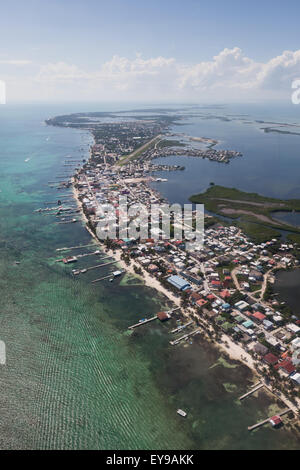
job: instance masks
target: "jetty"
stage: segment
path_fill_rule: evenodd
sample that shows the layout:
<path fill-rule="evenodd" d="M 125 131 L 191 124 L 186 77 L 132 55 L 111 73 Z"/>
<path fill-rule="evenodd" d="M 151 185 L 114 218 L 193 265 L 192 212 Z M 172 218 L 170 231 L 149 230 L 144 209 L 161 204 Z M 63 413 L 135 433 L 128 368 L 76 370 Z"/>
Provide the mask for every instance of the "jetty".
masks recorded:
<path fill-rule="evenodd" d="M 95 248 L 95 243 L 92 244 L 82 245 L 70 247 L 57 248 L 56 251 L 58 252 L 62 251 L 66 251 L 70 250 L 83 248 L 88 247 L 94 246 Z"/>
<path fill-rule="evenodd" d="M 170 344 L 173 346 L 178 344 L 182 341 L 187 340 L 188 338 L 200 333 L 200 329 L 198 327 L 195 331 L 194 329 L 191 333 L 188 333 L 177 339 L 173 341 L 170 341 Z"/>
<path fill-rule="evenodd" d="M 84 269 L 84 273 L 89 272 L 89 271 L 103 267 L 103 266 L 111 264 L 112 263 L 105 263 L 107 264 L 102 264 L 89 267 Z M 91 281 L 94 282 L 96 281 Z M 81 272 L 83 272 L 82 270 Z"/>
<path fill-rule="evenodd" d="M 272 417 L 270 417 L 254 425 L 248 427 L 248 430 L 251 431 L 260 427 L 268 423 L 270 423 L 270 421 Z M 279 413 L 278 412 L 276 416 L 281 417 L 292 411 L 291 409 L 287 409 Z"/>
<path fill-rule="evenodd" d="M 264 384 L 260 383 L 257 385 L 253 387 L 255 388 L 253 388 L 249 391 L 243 395 L 239 397 L 240 402 L 241 401 L 248 397 L 257 391 L 264 387 Z"/>
<path fill-rule="evenodd" d="M 75 223 L 79 220 L 75 219 L 71 219 L 71 220 L 59 222 L 54 222 L 57 224 L 68 224 Z"/>
<path fill-rule="evenodd" d="M 158 319 L 158 316 L 157 315 L 149 319 L 142 320 L 135 324 L 127 328 L 130 330 L 132 330 L 138 327 L 146 324 Z"/>
<path fill-rule="evenodd" d="M 183 325 L 181 325 L 176 328 L 172 330 L 171 331 L 172 334 L 178 333 L 179 332 L 186 328 L 194 323 L 195 322 L 191 321 Z"/>

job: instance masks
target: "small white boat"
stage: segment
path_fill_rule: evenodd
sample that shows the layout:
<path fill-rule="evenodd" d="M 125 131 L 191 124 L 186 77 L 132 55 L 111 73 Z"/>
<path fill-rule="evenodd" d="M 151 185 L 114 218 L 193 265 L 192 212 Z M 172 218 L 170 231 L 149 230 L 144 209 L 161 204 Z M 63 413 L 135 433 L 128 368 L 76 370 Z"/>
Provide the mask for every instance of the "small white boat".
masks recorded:
<path fill-rule="evenodd" d="M 30 158 L 26 158 L 28 159 L 25 159 L 25 163 L 26 162 L 30 161 Z"/>
<path fill-rule="evenodd" d="M 185 418 L 186 416 L 187 418 L 187 413 L 184 411 L 180 409 L 178 409 L 177 412 L 178 416 L 179 414 L 180 416 Z"/>

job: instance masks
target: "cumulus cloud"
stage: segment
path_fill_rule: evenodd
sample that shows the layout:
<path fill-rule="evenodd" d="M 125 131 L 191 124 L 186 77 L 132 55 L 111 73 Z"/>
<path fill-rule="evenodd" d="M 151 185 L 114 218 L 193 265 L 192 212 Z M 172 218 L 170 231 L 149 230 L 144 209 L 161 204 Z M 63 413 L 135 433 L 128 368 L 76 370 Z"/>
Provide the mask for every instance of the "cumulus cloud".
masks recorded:
<path fill-rule="evenodd" d="M 67 97 L 82 95 L 86 98 L 103 99 L 181 99 L 229 98 L 266 97 L 275 93 L 277 97 L 282 93 L 290 92 L 292 80 L 300 78 L 300 51 L 285 51 L 280 55 L 264 63 L 246 56 L 240 48 L 236 47 L 230 49 L 226 48 L 210 60 L 187 65 L 178 61 L 174 58 L 157 57 L 146 59 L 139 54 L 132 59 L 115 55 L 108 61 L 100 65 L 93 70 L 84 70 L 76 65 L 64 62 L 50 63 L 43 65 L 35 76 L 33 81 L 45 90 L 48 86 L 51 92 L 59 91 Z"/>

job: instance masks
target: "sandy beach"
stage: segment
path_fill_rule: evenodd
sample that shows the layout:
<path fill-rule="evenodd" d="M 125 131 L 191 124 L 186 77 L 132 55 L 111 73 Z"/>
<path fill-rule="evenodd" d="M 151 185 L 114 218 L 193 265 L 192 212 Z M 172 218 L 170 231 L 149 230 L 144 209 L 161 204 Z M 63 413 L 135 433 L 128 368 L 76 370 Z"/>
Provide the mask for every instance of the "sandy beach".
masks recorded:
<path fill-rule="evenodd" d="M 121 251 L 117 250 L 106 250 L 107 254 L 117 261 L 121 269 L 127 273 L 139 278 L 143 281 L 146 286 L 156 290 L 166 298 L 166 301 L 172 301 L 175 307 L 181 307 L 181 299 L 175 295 L 164 287 L 158 280 L 145 270 L 138 265 L 135 266 L 142 268 L 143 276 L 138 276 L 134 270 L 135 263 L 133 262 L 129 265 L 126 264 L 124 260 L 121 259 Z M 252 372 L 255 380 L 261 378 L 256 368 L 254 358 L 239 345 L 233 342 L 231 338 L 224 334 L 222 334 L 220 343 L 212 342 L 213 345 L 228 356 L 232 360 L 240 362 L 249 368 Z M 86 228 L 97 244 L 103 249 L 105 249 L 104 244 L 100 242 L 98 238 L 88 226 L 88 220 L 83 210 L 81 201 L 79 199 L 79 193 L 72 183 L 73 194 L 85 224 Z M 265 390 L 272 394 L 276 399 L 280 398 L 282 402 L 296 414 L 298 414 L 298 408 L 287 398 L 280 393 L 274 391 L 270 386 L 265 384 Z M 184 316 L 189 320 L 193 320 L 191 315 L 195 313 L 191 307 L 184 307 L 181 311 Z M 212 327 L 206 319 L 202 317 L 201 319 L 208 331 L 213 331 Z M 298 407 L 300 406 L 300 400 L 298 403 Z"/>

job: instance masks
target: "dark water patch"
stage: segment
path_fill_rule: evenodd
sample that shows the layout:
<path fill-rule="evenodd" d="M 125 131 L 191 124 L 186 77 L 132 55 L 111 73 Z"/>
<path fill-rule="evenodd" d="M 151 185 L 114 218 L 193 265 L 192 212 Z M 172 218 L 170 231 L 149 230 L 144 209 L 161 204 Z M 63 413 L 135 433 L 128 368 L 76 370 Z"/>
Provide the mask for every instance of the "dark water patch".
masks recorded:
<path fill-rule="evenodd" d="M 273 212 L 271 217 L 280 221 L 291 225 L 298 228 L 300 227 L 300 212 L 289 212 L 280 211 L 276 212 Z"/>
<path fill-rule="evenodd" d="M 281 271 L 276 274 L 276 281 L 274 285 L 274 291 L 279 294 L 280 300 L 286 302 L 292 309 L 295 314 L 300 318 L 300 269 L 296 269 L 291 271 Z"/>

